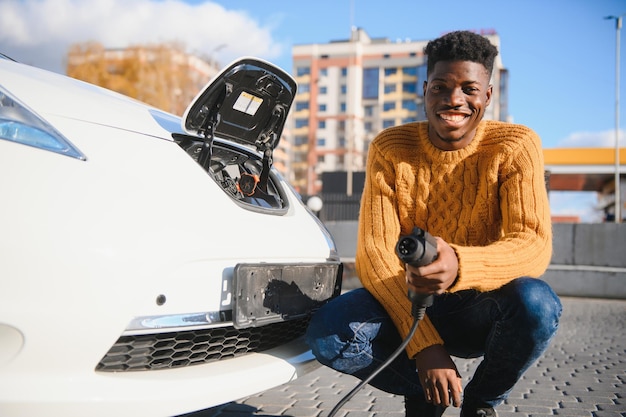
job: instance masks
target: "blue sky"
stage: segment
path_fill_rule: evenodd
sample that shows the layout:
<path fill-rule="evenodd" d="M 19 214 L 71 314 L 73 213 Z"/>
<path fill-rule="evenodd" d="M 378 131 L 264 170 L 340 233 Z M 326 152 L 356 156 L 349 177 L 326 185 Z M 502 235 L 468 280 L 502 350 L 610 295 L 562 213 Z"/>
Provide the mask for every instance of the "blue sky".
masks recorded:
<path fill-rule="evenodd" d="M 510 73 L 509 111 L 515 122 L 528 125 L 539 133 L 545 147 L 582 146 L 613 146 L 615 121 L 615 21 L 605 20 L 604 16 L 626 14 L 626 0 L 476 0 L 472 2 L 453 0 L 443 2 L 418 0 L 318 0 L 313 2 L 272 0 L 0 0 L 0 50 L 21 61 L 63 72 L 63 60 L 70 44 L 95 40 L 109 47 L 123 47 L 130 44 L 178 41 L 192 51 L 213 55 L 225 64 L 240 55 L 254 55 L 267 59 L 287 69 L 291 69 L 291 47 L 295 44 L 320 43 L 347 38 L 353 25 L 365 29 L 371 37 L 422 40 L 432 39 L 448 31 L 462 29 L 493 29 L 501 36 L 501 56 Z M 620 96 L 625 98 L 620 113 L 620 125 L 626 125 L 626 82 L 622 82 Z M 626 73 L 626 52 L 621 54 L 622 73 Z"/>
<path fill-rule="evenodd" d="M 504 0 L 454 1 L 387 0 L 383 1 L 349 0 L 319 0 L 314 2 L 241 0 L 237 1 L 218 1 L 223 6 L 243 11 L 259 20 L 261 25 L 270 28 L 275 39 L 285 45 L 327 42 L 348 37 L 352 25 L 365 29 L 371 37 L 387 37 L 392 40 L 409 38 L 415 40 L 431 39 L 451 30 L 464 29 L 495 29 L 501 38 L 501 54 L 504 65 L 510 70 L 510 110 L 515 122 L 526 124 L 538 131 L 546 147 L 609 145 L 613 143 L 615 94 L 615 21 L 604 20 L 604 16 L 626 14 L 626 0 Z M 280 65 L 291 69 L 290 50 L 286 50 L 273 60 Z M 621 66 L 626 74 L 626 53 L 621 53 Z M 622 96 L 626 91 L 626 82 L 622 82 Z M 626 110 L 625 104 L 621 113 L 621 120 Z"/>
<path fill-rule="evenodd" d="M 514 121 L 530 126 L 538 132 L 546 148 L 563 147 L 614 146 L 615 112 L 615 21 L 603 17 L 626 14 L 626 0 L 486 0 L 464 1 L 384 0 L 320 0 L 314 1 L 257 0 L 0 0 L 0 51 L 26 63 L 64 73 L 64 58 L 71 43 L 97 41 L 110 48 L 149 43 L 180 42 L 191 52 L 212 56 L 224 64 L 239 56 L 253 54 L 291 70 L 291 47 L 295 44 L 323 43 L 348 37 L 352 26 L 363 28 L 370 36 L 397 39 L 428 40 L 452 30 L 494 29 L 501 37 L 501 57 L 510 74 L 509 109 Z M 622 134 L 621 145 L 626 148 L 626 81 L 622 75 L 620 123 Z M 554 210 L 563 205 L 566 210 L 591 205 L 589 196 L 572 204 L 569 195 L 563 204 L 554 203 Z M 622 30 L 621 72 L 626 75 L 626 30 Z"/>

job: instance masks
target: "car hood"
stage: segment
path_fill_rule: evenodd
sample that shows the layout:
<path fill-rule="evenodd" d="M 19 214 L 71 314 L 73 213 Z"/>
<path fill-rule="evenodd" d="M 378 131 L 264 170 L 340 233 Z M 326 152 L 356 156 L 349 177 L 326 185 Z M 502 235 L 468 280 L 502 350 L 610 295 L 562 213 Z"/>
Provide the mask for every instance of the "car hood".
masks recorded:
<path fill-rule="evenodd" d="M 23 103 L 45 119 L 56 118 L 96 124 L 170 140 L 172 133 L 184 133 L 181 127 L 180 117 L 160 110 L 137 100 L 109 90 L 59 74 L 24 64 L 0 58 L 0 84 Z"/>
<path fill-rule="evenodd" d="M 195 98 L 185 112 L 182 119 L 183 129 L 188 133 L 211 139 L 217 137 L 253 147 L 262 152 L 275 149 L 278 144 L 286 119 L 297 89 L 296 81 L 281 69 L 265 61 L 251 57 L 244 57 L 233 62 L 215 76 Z"/>

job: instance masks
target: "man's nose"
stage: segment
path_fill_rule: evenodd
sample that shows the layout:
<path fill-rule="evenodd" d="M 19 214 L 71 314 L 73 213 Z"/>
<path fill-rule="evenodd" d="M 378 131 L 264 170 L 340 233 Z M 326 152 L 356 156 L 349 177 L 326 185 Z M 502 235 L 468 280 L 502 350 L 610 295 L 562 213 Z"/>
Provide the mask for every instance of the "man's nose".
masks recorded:
<path fill-rule="evenodd" d="M 464 100 L 464 96 L 462 91 L 463 90 L 459 88 L 449 89 L 449 93 L 447 96 L 447 102 L 448 100 L 450 106 L 455 107 L 462 105 Z"/>

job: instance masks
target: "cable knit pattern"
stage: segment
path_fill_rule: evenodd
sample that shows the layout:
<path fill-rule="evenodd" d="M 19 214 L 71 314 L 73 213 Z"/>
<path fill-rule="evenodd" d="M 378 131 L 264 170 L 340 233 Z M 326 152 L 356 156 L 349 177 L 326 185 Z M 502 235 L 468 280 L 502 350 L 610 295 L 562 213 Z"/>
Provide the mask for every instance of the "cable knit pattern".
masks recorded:
<path fill-rule="evenodd" d="M 448 242 L 456 252 L 459 260 L 459 274 L 450 292 L 471 289 L 486 291 L 496 289 L 516 278 L 524 276 L 539 277 L 545 272 L 552 256 L 552 235 L 549 205 L 544 178 L 544 166 L 540 140 L 537 134 L 525 126 L 484 120 L 479 126 L 472 142 L 460 151 L 443 151 L 433 146 L 428 138 L 428 122 L 412 123 L 383 130 L 372 143 L 369 150 L 364 191 L 361 204 L 356 260 L 357 272 L 362 283 L 385 307 L 404 338 L 412 326 L 411 305 L 408 299 L 404 266 L 395 254 L 395 246 L 400 235 L 410 233 L 415 225 Z M 444 343 L 426 316 L 406 351 L 411 358 L 427 346 Z"/>

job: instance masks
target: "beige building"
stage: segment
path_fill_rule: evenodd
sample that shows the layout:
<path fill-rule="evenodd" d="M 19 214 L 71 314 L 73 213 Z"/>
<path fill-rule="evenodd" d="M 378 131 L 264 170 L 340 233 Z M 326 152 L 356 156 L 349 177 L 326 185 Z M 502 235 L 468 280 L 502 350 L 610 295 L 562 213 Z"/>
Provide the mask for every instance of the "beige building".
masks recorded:
<path fill-rule="evenodd" d="M 387 38 L 370 38 L 363 29 L 354 28 L 349 39 L 320 44 L 295 45 L 292 49 L 294 75 L 298 84 L 298 92 L 290 113 L 291 167 L 290 181 L 301 193 L 310 195 L 322 192 L 322 172 L 346 171 L 347 195 L 361 192 L 352 188 L 352 172 L 364 171 L 368 145 L 377 133 L 384 128 L 412 121 L 424 120 L 422 86 L 426 76 L 426 62 L 423 50 L 429 40 L 416 41 L 406 40 L 391 41 Z M 486 119 L 507 120 L 507 73 L 498 54 L 494 67 L 492 104 L 487 108 Z M 482 32 L 495 46 L 500 47 L 499 37 L 493 30 Z"/>

